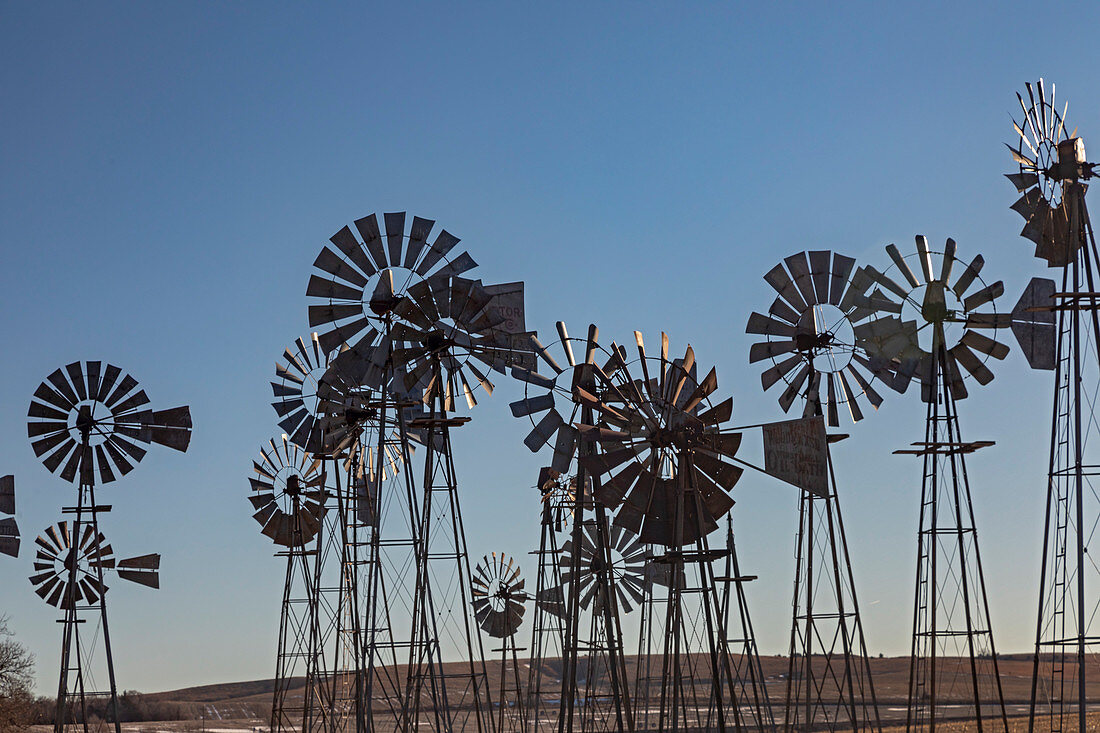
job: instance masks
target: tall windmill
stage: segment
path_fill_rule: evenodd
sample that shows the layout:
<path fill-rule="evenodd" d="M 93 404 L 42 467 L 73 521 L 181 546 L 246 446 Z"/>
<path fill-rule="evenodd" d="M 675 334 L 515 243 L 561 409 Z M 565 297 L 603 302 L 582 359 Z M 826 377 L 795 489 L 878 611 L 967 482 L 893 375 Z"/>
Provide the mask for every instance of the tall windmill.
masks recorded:
<path fill-rule="evenodd" d="M 397 445 L 385 446 L 387 430 L 379 430 L 378 456 L 395 447 L 408 462 L 414 431 L 425 444 L 423 484 L 416 488 L 408 471 L 397 502 L 404 507 L 404 519 L 380 525 L 374 535 L 371 561 L 379 574 L 389 573 L 390 601 L 403 594 L 412 610 L 409 626 L 380 635 L 376 620 L 393 615 L 376 606 L 368 607 L 366 699 L 373 699 L 378 666 L 397 653 L 407 653 L 407 677 L 403 689 L 395 690 L 400 728 L 428 725 L 435 731 L 465 726 L 490 731 L 494 724 L 481 639 L 471 615 L 468 594 L 471 575 L 449 433 L 470 419 L 454 415 L 456 399 L 475 407 L 477 390 L 493 391 L 485 367 L 502 372 L 515 360 L 516 337 L 523 334 L 522 283 L 489 286 L 460 276 L 477 266 L 468 253 L 452 254 L 459 238 L 442 229 L 429 244 L 435 222 L 415 216 L 407 232 L 405 212 L 384 214 L 382 230 L 375 214 L 353 222 L 358 236 L 345 226 L 330 239 L 335 248 L 324 247 L 316 259 L 306 295 L 315 299 L 309 310 L 310 325 L 321 327 L 320 346 L 329 353 L 346 346 L 333 363 L 381 395 L 369 419 L 380 425 L 397 424 Z M 444 643 L 468 661 L 460 673 L 443 670 Z M 388 548 L 399 548 L 412 557 L 413 579 L 385 555 Z M 407 420 L 405 409 L 415 397 L 421 413 Z"/>
<path fill-rule="evenodd" d="M 639 358 L 627 365 L 624 348 L 618 350 L 622 363 L 615 371 L 594 370 L 595 394 L 579 384 L 574 387 L 575 398 L 599 416 L 599 421 L 578 424 L 582 444 L 598 445 L 598 452 L 580 457 L 580 465 L 593 476 L 595 498 L 614 512 L 613 525 L 638 534 L 640 541 L 663 548 L 654 561 L 669 568 L 664 620 L 658 653 L 661 671 L 655 690 L 646 691 L 656 710 L 655 728 L 663 731 L 740 729 L 746 727 L 771 727 L 770 711 L 753 702 L 767 697 L 745 687 L 757 681 L 737 669 L 746 654 L 732 654 L 714 562 L 727 556 L 729 550 L 710 547 L 708 538 L 735 503 L 729 494 L 743 470 L 733 462 L 742 434 L 723 430 L 732 414 L 732 397 L 712 407 L 708 398 L 718 389 L 715 369 L 698 382 L 693 349 L 689 345 L 682 360 L 668 358 L 668 339 L 663 333 L 659 357 L 647 356 L 641 334 L 636 332 Z"/>
<path fill-rule="evenodd" d="M 107 695 L 110 720 L 117 733 L 121 733 L 113 658 L 108 624 L 104 572 L 110 568 L 103 562 L 99 516 L 111 507 L 96 503 L 95 486 L 111 482 L 131 471 L 147 452 L 142 446 L 155 442 L 182 452 L 188 448 L 192 426 L 189 407 L 155 411 L 148 407 L 151 401 L 135 379 L 115 366 L 97 361 L 77 362 L 56 370 L 35 390 L 28 413 L 28 432 L 33 450 L 50 472 L 77 486 L 76 506 L 63 507 L 62 512 L 73 515 L 69 536 L 78 539 L 64 547 L 44 541 L 37 542 L 36 571 L 31 580 L 40 596 L 62 610 L 62 650 L 54 728 L 60 733 L 75 715 L 74 704 L 84 711 L 89 695 Z M 97 692 L 89 688 L 94 662 L 91 654 L 100 648 L 104 656 L 108 688 Z M 134 559 L 135 565 L 117 568 L 135 572 L 156 571 L 160 556 L 150 555 Z M 81 624 L 98 617 L 103 645 L 92 644 Z M 84 566 L 76 561 L 88 547 L 91 559 L 101 558 Z M 68 552 L 73 561 L 58 560 L 60 551 Z M 63 580 L 54 577 L 59 561 Z M 87 717 L 81 721 L 87 731 Z"/>
<path fill-rule="evenodd" d="M 513 558 L 503 554 L 492 553 L 483 557 L 474 570 L 471 596 L 474 613 L 480 628 L 492 638 L 501 640 L 500 657 L 500 688 L 497 703 L 499 709 L 497 731 L 508 730 L 506 712 L 514 707 L 513 719 L 519 724 L 523 721 L 523 696 L 515 636 L 522 622 L 528 597 L 518 562 Z M 513 684 L 512 695 L 508 695 L 508 683 Z"/>
<path fill-rule="evenodd" d="M 921 456 L 923 464 L 907 730 L 932 730 L 942 719 L 948 705 L 971 705 L 979 725 L 1007 731 L 1007 721 L 978 542 L 965 457 L 992 442 L 964 442 L 960 432 L 957 403 L 968 395 L 967 379 L 984 386 L 994 378 L 986 362 L 1006 358 L 1008 347 L 996 339 L 996 329 L 1010 325 L 1004 314 L 997 314 L 994 301 L 1004 292 L 1000 281 L 987 285 L 979 277 L 985 260 L 978 254 L 968 265 L 957 260 L 955 241 L 948 239 L 942 253 L 932 252 L 925 237 L 916 236 L 916 253 L 904 258 L 893 244 L 885 248 L 894 266 L 884 274 L 869 266 L 861 269 L 878 288 L 868 296 L 877 316 L 855 328 L 857 343 L 871 355 L 894 361 L 896 374 L 892 387 L 902 393 L 917 379 L 927 409 L 924 440 L 896 453 Z"/>
<path fill-rule="evenodd" d="M 766 338 L 750 348 L 750 363 L 771 360 L 761 379 L 764 390 L 783 383 L 778 401 L 785 412 L 801 400 L 803 417 L 826 416 L 829 427 L 839 427 L 841 413 L 856 422 L 863 418 L 862 400 L 877 409 L 882 400 L 871 384 L 878 375 L 888 375 L 884 360 L 871 357 L 857 346 L 853 328 L 874 311 L 863 292 L 866 274 L 854 269 L 856 260 L 827 250 L 796 253 L 774 267 L 764 278 L 778 294 L 767 314 L 751 313 L 746 331 Z M 828 490 L 821 495 L 805 489 L 800 493 L 795 578 L 784 721 L 784 730 L 857 730 L 881 728 L 835 478 L 830 457 Z"/>
<path fill-rule="evenodd" d="M 1038 716 L 1049 716 L 1049 730 L 1061 731 L 1074 724 L 1081 732 L 1085 730 L 1086 680 L 1086 653 L 1097 644 L 1093 621 L 1100 599 L 1096 592 L 1096 565 L 1086 559 L 1086 544 L 1100 514 L 1092 484 L 1098 460 L 1088 458 L 1086 447 L 1095 433 L 1091 397 L 1100 379 L 1096 345 L 1100 344 L 1099 296 L 1100 261 L 1084 195 L 1096 165 L 1087 161 L 1082 138 L 1067 130 L 1065 115 L 1069 105 L 1057 108 L 1053 83 L 1048 91 L 1041 78 L 1037 84 L 1026 83 L 1027 99 L 1017 93 L 1022 119 L 1014 124 L 1018 143 L 1009 146 L 1018 169 L 1006 175 L 1022 196 L 1011 206 L 1026 220 L 1022 235 L 1035 243 L 1035 256 L 1061 272 L 1055 279 L 1033 278 L 1013 314 L 1013 330 L 1032 368 L 1054 371 L 1054 396 L 1043 547 L 1030 711 L 1032 730 Z"/>
<path fill-rule="evenodd" d="M 533 453 L 551 445 L 553 461 L 539 481 L 545 497 L 560 507 L 553 516 L 544 508 L 535 622 L 537 636 L 531 646 L 541 654 L 546 651 L 546 631 L 561 621 L 561 681 L 556 728 L 563 733 L 575 730 L 633 730 L 635 722 L 625 659 L 621 619 L 624 612 L 611 588 L 614 581 L 610 522 L 606 505 L 593 496 L 598 490 L 590 470 L 582 463 L 570 474 L 579 447 L 581 459 L 593 453 L 593 444 L 578 441 L 577 422 L 595 423 L 598 412 L 576 399 L 576 386 L 599 393 L 595 373 L 613 374 L 624 362 L 616 346 L 606 349 L 599 344 L 599 329 L 591 323 L 584 338 L 570 336 L 565 322 L 556 323 L 558 339 L 545 347 L 535 335 L 529 339 L 537 363 L 531 367 L 516 365 L 511 374 L 525 385 L 525 397 L 510 404 L 514 417 L 529 419 L 533 427 L 523 441 Z M 532 718 L 537 721 L 543 657 L 535 658 L 536 673 L 530 709 Z M 557 531 L 566 527 L 563 509 L 568 509 L 569 538 L 558 553 Z M 597 697 L 585 696 L 585 685 L 597 680 L 606 686 Z M 597 605 L 588 601 L 596 592 L 608 601 Z M 588 566 L 583 552 L 564 552 L 565 548 L 588 548 Z M 548 478 L 565 484 L 548 484 Z"/>

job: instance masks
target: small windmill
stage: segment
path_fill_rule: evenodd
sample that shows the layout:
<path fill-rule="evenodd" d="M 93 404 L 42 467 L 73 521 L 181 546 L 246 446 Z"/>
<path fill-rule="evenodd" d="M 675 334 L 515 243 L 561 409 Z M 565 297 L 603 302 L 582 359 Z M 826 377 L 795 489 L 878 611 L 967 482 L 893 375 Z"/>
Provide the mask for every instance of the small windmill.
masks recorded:
<path fill-rule="evenodd" d="M 48 470 L 77 485 L 77 504 L 61 510 L 74 516 L 70 536 L 80 540 L 65 549 L 74 560 L 87 550 L 93 560 L 105 549 L 100 546 L 99 515 L 110 507 L 96 503 L 96 484 L 112 482 L 131 471 L 146 454 L 143 444 L 157 443 L 184 452 L 189 445 L 192 424 L 189 407 L 156 411 L 149 409 L 150 400 L 136 380 L 116 366 L 97 361 L 77 362 L 56 370 L 35 390 L 28 414 L 28 433 L 34 453 L 41 458 Z M 83 711 L 88 697 L 96 693 L 86 687 L 95 646 L 81 636 L 81 626 L 90 612 L 99 615 L 109 688 L 97 694 L 108 695 L 110 716 L 116 733 L 121 733 L 113 658 L 107 619 L 103 560 L 87 563 L 84 572 L 76 561 L 35 572 L 36 589 L 53 588 L 44 598 L 63 611 L 61 665 L 54 726 L 57 733 L 74 717 L 73 702 Z M 116 568 L 121 577 L 156 587 L 159 556 L 149 555 L 132 559 Z M 40 551 L 54 555 L 63 548 L 42 539 Z M 68 577 L 63 583 L 53 575 L 59 570 Z M 55 602 L 50 601 L 56 588 L 62 589 Z M 41 556 L 40 563 L 59 562 Z M 70 688 L 70 674 L 76 682 L 76 690 Z"/>
<path fill-rule="evenodd" d="M 102 579 L 105 571 L 114 571 L 120 578 L 152 588 L 159 588 L 159 554 L 149 554 L 116 561 L 112 546 L 106 543 L 104 536 L 85 524 L 79 537 L 72 534 L 68 521 L 62 521 L 46 529 L 35 541 L 37 547 L 34 565 L 35 574 L 29 579 L 37 594 L 50 605 L 62 609 L 74 608 L 77 604 L 94 605 L 108 590 Z M 71 571 L 76 567 L 75 580 Z"/>
<path fill-rule="evenodd" d="M 253 461 L 254 476 L 249 479 L 252 492 L 248 497 L 261 530 L 279 549 L 277 556 L 286 557 L 286 566 L 281 608 L 271 725 L 273 730 L 287 730 L 312 720 L 316 712 L 313 708 L 319 695 L 316 690 L 322 671 L 317 668 L 322 655 L 317 646 L 320 624 L 317 607 L 322 553 L 316 540 L 324 522 L 326 494 L 319 462 L 283 434 L 281 441 L 270 440 L 260 448 L 258 459 Z M 306 678 L 301 698 L 292 702 L 288 695 L 293 680 Z"/>
<path fill-rule="evenodd" d="M 1004 292 L 1000 281 L 987 285 L 979 277 L 985 260 L 979 254 L 968 264 L 957 261 L 955 241 L 948 239 L 942 253 L 932 252 L 924 236 L 917 236 L 916 253 L 904 258 L 893 244 L 886 247 L 894 268 L 884 273 L 865 266 L 867 277 L 882 289 L 872 296 L 878 315 L 855 329 L 858 344 L 870 354 L 895 362 L 896 377 L 891 387 L 903 393 L 916 378 L 920 383 L 922 400 L 928 405 L 924 440 L 899 453 L 922 456 L 923 472 L 907 730 L 933 730 L 945 714 L 945 705 L 972 704 L 979 724 L 1007 731 L 1007 721 L 966 467 L 965 456 L 992 443 L 962 441 L 956 403 L 968 396 L 967 379 L 986 385 L 994 378 L 986 362 L 1006 358 L 1008 347 L 996 339 L 998 328 L 1009 326 L 1009 319 L 995 311 L 995 299 Z"/>
<path fill-rule="evenodd" d="M 829 426 L 839 427 L 841 413 L 857 422 L 863 418 L 862 400 L 877 409 L 883 400 L 871 384 L 878 377 L 892 378 L 885 360 L 871 356 L 858 347 L 854 333 L 860 321 L 875 312 L 874 300 L 865 295 L 868 274 L 855 268 L 855 259 L 826 250 L 796 253 L 774 267 L 764 278 L 778 294 L 767 314 L 751 313 L 746 331 L 766 338 L 750 348 L 750 362 L 772 361 L 761 380 L 765 391 L 781 382 L 786 385 L 778 400 L 786 413 L 797 400 L 804 402 L 803 416 L 827 416 Z M 807 489 L 800 492 L 794 595 L 783 729 L 863 730 L 881 728 L 834 474 L 830 457 L 828 489 L 823 496 Z"/>
<path fill-rule="evenodd" d="M 523 704 L 515 635 L 522 623 L 528 596 L 524 590 L 525 582 L 522 578 L 518 562 L 502 553 L 498 556 L 495 552 L 483 557 L 475 568 L 472 578 L 471 599 L 475 617 L 481 629 L 491 637 L 501 639 L 500 655 L 500 692 L 498 700 L 499 712 L 497 731 L 506 731 L 506 711 L 509 706 L 507 685 L 508 679 L 512 678 L 516 721 L 523 721 Z"/>
<path fill-rule="evenodd" d="M 1018 168 L 1007 176 L 1021 195 L 1011 208 L 1026 220 L 1021 235 L 1035 243 L 1035 256 L 1057 271 L 1056 279 L 1033 278 L 1014 310 L 1012 328 L 1032 368 L 1054 371 L 1054 402 L 1048 471 L 1046 511 L 1030 709 L 1031 725 L 1059 732 L 1075 725 L 1081 733 L 1086 729 L 1086 661 L 1096 648 L 1097 568 L 1087 555 L 1087 542 L 1100 515 L 1100 507 L 1090 486 L 1097 459 L 1086 448 L 1095 438 L 1092 401 L 1100 376 L 1095 343 L 1100 332 L 1100 260 L 1086 202 L 1088 183 L 1095 175 L 1096 164 L 1087 162 L 1083 139 L 1067 129 L 1065 117 L 1069 105 L 1055 106 L 1055 85 L 1046 86 L 1041 78 L 1037 84 L 1026 83 L 1027 100 L 1018 93 L 1020 121 L 1013 123 L 1017 145 L 1008 145 Z"/>

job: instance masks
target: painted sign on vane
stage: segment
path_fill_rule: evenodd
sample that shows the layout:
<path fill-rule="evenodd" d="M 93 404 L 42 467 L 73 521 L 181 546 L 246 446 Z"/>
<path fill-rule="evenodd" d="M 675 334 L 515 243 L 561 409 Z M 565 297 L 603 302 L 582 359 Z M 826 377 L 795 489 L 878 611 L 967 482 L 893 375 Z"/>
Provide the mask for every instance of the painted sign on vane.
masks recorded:
<path fill-rule="evenodd" d="M 518 282 L 488 285 L 484 286 L 485 293 L 493 298 L 491 306 L 505 321 L 499 326 L 510 333 L 520 334 L 525 332 L 524 293 L 524 282 Z"/>
<path fill-rule="evenodd" d="M 827 456 L 827 439 L 823 417 L 818 416 L 763 425 L 765 469 L 767 473 L 821 497 L 827 497 L 829 488 Z"/>
<path fill-rule="evenodd" d="M 536 367 L 535 356 L 530 347 L 530 336 L 525 327 L 524 294 L 524 282 L 517 282 L 488 285 L 484 286 L 485 292 L 492 297 L 491 307 L 505 320 L 497 327 L 510 334 L 509 345 L 512 351 L 505 358 L 505 363 L 534 370 Z"/>

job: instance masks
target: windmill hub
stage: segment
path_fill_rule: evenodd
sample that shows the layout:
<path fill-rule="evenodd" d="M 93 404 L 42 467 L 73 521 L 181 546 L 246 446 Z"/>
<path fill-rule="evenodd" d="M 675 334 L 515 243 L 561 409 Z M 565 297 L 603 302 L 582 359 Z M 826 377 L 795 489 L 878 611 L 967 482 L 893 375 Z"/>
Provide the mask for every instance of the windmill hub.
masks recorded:
<path fill-rule="evenodd" d="M 75 426 L 80 433 L 82 438 L 87 439 L 94 424 L 90 405 L 82 405 L 79 409 L 75 421 Z"/>
<path fill-rule="evenodd" d="M 376 411 L 373 407 L 364 408 L 356 407 L 347 407 L 344 412 L 345 421 L 350 425 L 362 423 L 370 420 L 375 417 Z"/>
<path fill-rule="evenodd" d="M 449 340 L 442 331 L 436 329 L 429 332 L 425 340 L 425 345 L 429 352 L 434 353 L 445 350 L 450 344 Z"/>
<path fill-rule="evenodd" d="M 379 275 L 379 279 L 367 303 L 369 309 L 378 316 L 383 316 L 390 312 L 395 305 L 402 299 L 395 294 L 392 268 L 385 268 Z"/>
<path fill-rule="evenodd" d="M 1045 172 L 1047 176 L 1055 180 L 1066 181 L 1075 181 L 1081 178 L 1091 178 L 1093 164 L 1087 164 L 1083 140 L 1079 138 L 1072 138 L 1058 143 L 1057 148 L 1057 162 L 1048 167 Z"/>
<path fill-rule="evenodd" d="M 292 474 L 287 477 L 285 493 L 291 497 L 298 497 L 301 493 L 301 488 L 299 476 L 295 474 Z"/>
<path fill-rule="evenodd" d="M 941 323 L 955 319 L 956 311 L 948 308 L 946 295 L 947 287 L 943 281 L 936 280 L 929 283 L 926 288 L 921 309 L 921 315 L 928 323 Z"/>
<path fill-rule="evenodd" d="M 794 350 L 807 359 L 812 360 L 816 357 L 823 357 L 815 366 L 819 371 L 834 372 L 844 368 L 850 361 L 854 336 L 851 331 L 852 326 L 846 314 L 836 306 L 828 303 L 814 303 L 803 311 L 796 324 L 796 331 L 793 336 Z"/>
<path fill-rule="evenodd" d="M 658 427 L 650 434 L 649 439 L 650 444 L 657 448 L 667 448 L 674 447 L 680 443 L 680 436 L 679 431 L 673 430 L 663 427 Z"/>
<path fill-rule="evenodd" d="M 826 331 L 819 333 L 811 333 L 799 332 L 795 337 L 796 348 L 798 351 L 810 353 L 821 350 L 826 350 L 831 347 L 835 339 L 834 333 Z"/>

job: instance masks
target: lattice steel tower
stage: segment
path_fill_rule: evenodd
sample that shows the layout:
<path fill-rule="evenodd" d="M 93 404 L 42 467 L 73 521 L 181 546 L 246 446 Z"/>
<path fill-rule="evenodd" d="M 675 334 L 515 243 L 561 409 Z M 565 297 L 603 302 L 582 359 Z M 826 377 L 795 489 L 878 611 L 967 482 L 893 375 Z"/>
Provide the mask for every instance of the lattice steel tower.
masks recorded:
<path fill-rule="evenodd" d="M 1083 139 L 1067 131 L 1065 116 L 1068 104 L 1058 111 L 1053 83 L 1048 90 L 1041 79 L 1036 85 L 1026 84 L 1027 99 L 1017 93 L 1022 119 L 1014 124 L 1017 146 L 1008 145 L 1019 170 L 1006 175 L 1022 195 L 1012 206 L 1026 221 L 1021 235 L 1035 243 L 1035 256 L 1060 272 L 1055 280 L 1034 277 L 1013 313 L 1013 330 L 1032 368 L 1054 371 L 1054 389 L 1043 547 L 1030 708 L 1030 729 L 1038 728 L 1037 717 L 1050 716 L 1046 729 L 1060 731 L 1073 727 L 1085 731 L 1087 654 L 1100 640 L 1093 624 L 1100 601 L 1096 588 L 1098 573 L 1095 563 L 1088 559 L 1088 539 L 1095 533 L 1100 513 L 1094 481 L 1100 466 L 1085 448 L 1096 439 L 1095 390 L 1100 381 L 1097 355 L 1100 348 L 1100 260 L 1084 196 L 1096 164 L 1087 163 Z"/>
<path fill-rule="evenodd" d="M 793 607 L 783 730 L 873 730 L 881 728 L 835 476 L 830 455 L 827 480 L 815 490 L 800 492 Z M 829 427 L 839 427 L 841 412 L 857 422 L 863 418 L 860 397 L 877 409 L 882 400 L 871 384 L 877 376 L 891 377 L 884 359 L 871 357 L 855 343 L 854 327 L 876 311 L 863 293 L 866 275 L 854 269 L 856 260 L 827 250 L 793 254 L 763 276 L 778 294 L 767 314 L 751 313 L 746 331 L 767 337 L 750 348 L 750 364 L 769 359 L 773 363 L 760 377 L 765 391 L 780 382 L 785 386 L 778 399 L 785 413 L 801 399 L 803 417 L 826 416 Z"/>
<path fill-rule="evenodd" d="M 968 393 L 964 371 L 981 386 L 994 379 L 986 361 L 1005 358 L 1009 347 L 996 340 L 996 329 L 1009 325 L 1003 314 L 997 314 L 992 302 L 1004 292 L 1001 281 L 985 286 L 979 275 L 985 260 L 979 254 L 966 266 L 956 260 L 955 242 L 949 238 L 942 254 L 931 251 L 924 236 L 916 237 L 916 254 L 904 259 L 893 244 L 886 247 L 894 267 L 883 274 L 869 266 L 861 268 L 875 288 L 867 299 L 880 315 L 856 328 L 857 341 L 869 354 L 894 361 L 894 389 L 903 393 L 916 378 L 927 409 L 924 440 L 899 453 L 921 456 L 923 464 L 907 730 L 934 730 L 951 705 L 972 705 L 979 729 L 1007 730 L 1007 720 L 964 456 L 992 442 L 965 442 L 961 437 L 956 406 Z"/>

